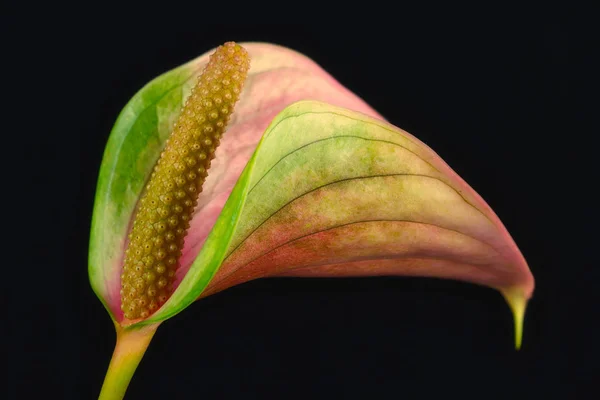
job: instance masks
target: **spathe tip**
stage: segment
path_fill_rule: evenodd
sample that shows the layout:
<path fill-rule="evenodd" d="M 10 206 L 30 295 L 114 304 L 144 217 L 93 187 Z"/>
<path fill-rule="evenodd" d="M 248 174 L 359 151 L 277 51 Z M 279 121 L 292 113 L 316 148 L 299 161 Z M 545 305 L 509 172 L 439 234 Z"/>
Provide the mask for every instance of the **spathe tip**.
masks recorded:
<path fill-rule="evenodd" d="M 522 342 L 524 318 L 528 300 L 524 291 L 519 288 L 511 288 L 500 291 L 507 302 L 512 312 L 514 321 L 515 349 L 518 350 L 521 348 Z"/>

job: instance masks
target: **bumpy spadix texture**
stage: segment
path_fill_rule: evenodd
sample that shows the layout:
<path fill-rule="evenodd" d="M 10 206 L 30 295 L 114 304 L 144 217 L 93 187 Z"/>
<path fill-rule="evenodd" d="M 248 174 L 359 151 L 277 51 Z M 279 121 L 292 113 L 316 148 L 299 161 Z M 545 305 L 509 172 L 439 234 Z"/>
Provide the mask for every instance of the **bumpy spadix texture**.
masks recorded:
<path fill-rule="evenodd" d="M 127 319 L 146 318 L 166 302 L 172 293 L 175 274 L 192 215 L 216 149 L 237 101 L 249 68 L 250 60 L 247 51 L 233 42 L 228 42 L 215 51 L 187 100 L 151 176 L 135 217 L 126 252 L 121 280 L 121 307 Z"/>

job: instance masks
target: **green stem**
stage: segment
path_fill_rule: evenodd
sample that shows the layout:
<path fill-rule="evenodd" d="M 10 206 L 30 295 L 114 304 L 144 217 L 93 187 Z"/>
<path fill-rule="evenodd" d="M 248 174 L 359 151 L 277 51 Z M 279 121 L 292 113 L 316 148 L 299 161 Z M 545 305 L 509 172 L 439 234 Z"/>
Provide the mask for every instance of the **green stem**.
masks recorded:
<path fill-rule="evenodd" d="M 159 323 L 136 329 L 128 329 L 115 324 L 117 333 L 116 346 L 106 374 L 104 382 L 99 396 L 99 400 L 120 400 L 124 398 L 125 393 L 134 373 L 144 354 L 159 324 Z"/>

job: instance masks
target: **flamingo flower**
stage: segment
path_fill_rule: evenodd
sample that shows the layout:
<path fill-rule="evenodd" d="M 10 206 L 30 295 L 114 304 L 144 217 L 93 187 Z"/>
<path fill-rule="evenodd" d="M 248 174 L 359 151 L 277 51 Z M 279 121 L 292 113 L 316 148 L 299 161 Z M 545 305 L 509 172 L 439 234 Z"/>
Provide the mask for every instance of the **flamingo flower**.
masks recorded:
<path fill-rule="evenodd" d="M 503 224 L 487 203 L 426 144 L 390 123 L 308 57 L 272 43 L 227 43 L 149 82 L 125 105 L 110 134 L 100 169 L 90 237 L 89 276 L 92 287 L 112 318 L 117 332 L 117 343 L 99 398 L 121 399 L 157 327 L 196 301 L 233 286 L 258 278 L 281 277 L 421 276 L 461 280 L 495 289 L 504 296 L 514 315 L 516 346 L 520 346 L 525 308 L 534 288 L 534 280 L 526 261 Z"/>

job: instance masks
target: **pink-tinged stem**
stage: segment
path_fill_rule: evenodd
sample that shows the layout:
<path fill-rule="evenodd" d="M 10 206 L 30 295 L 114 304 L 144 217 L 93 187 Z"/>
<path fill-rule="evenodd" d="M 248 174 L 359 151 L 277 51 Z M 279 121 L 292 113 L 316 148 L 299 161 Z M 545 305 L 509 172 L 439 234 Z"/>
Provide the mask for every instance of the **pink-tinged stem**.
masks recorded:
<path fill-rule="evenodd" d="M 120 400 L 124 398 L 125 393 L 133 375 L 145 352 L 159 324 L 155 324 L 136 329 L 132 329 L 124 328 L 115 323 L 117 335 L 116 346 L 99 396 L 99 400 Z"/>

